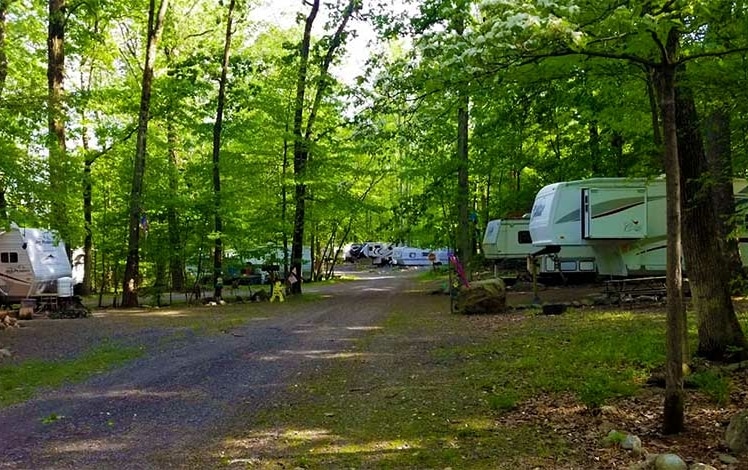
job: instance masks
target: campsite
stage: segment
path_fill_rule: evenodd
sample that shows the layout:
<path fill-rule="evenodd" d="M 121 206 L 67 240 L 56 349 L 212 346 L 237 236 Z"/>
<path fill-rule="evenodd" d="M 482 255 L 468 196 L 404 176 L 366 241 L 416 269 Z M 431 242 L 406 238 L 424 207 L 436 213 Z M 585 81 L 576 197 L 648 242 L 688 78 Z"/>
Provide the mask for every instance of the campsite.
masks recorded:
<path fill-rule="evenodd" d="M 0 468 L 279 468 L 552 469 L 703 470 L 748 468 L 748 411 L 746 405 L 748 254 L 748 0 L 327 0 L 103 0 L 0 0 Z"/>
<path fill-rule="evenodd" d="M 542 316 L 528 309 L 493 315 L 464 316 L 450 313 L 448 296 L 429 293 L 444 281 L 427 270 L 382 269 L 344 272 L 348 280 L 312 288 L 303 302 L 235 304 L 214 307 L 176 306 L 157 309 L 95 311 L 89 319 L 31 320 L 4 339 L 13 353 L 12 364 L 26 363 L 27 373 L 53 366 L 59 369 L 55 382 L 6 390 L 12 369 L 3 363 L 0 421 L 3 431 L 0 443 L 6 468 L 99 467 L 146 468 L 434 468 L 602 469 L 626 468 L 645 459 L 606 439 L 612 430 L 637 435 L 649 454 L 677 453 L 690 463 L 703 462 L 718 468 L 743 468 L 721 463 L 731 453 L 722 443 L 729 418 L 748 404 L 744 373 L 723 373 L 719 377 L 703 371 L 688 389 L 688 431 L 678 436 L 663 436 L 660 431 L 662 388 L 645 382 L 663 356 L 664 305 L 645 303 L 601 307 L 579 306 L 559 316 Z M 549 287 L 540 291 L 544 301 L 572 301 L 600 291 L 590 287 Z M 531 292 L 509 293 L 511 304 L 522 305 L 531 300 Z"/>

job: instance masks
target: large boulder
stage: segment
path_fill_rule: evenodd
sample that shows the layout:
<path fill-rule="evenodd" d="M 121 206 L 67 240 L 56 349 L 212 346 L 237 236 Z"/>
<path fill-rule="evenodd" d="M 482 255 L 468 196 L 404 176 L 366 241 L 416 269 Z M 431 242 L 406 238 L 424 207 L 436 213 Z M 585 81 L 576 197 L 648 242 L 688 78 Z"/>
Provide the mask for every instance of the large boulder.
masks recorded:
<path fill-rule="evenodd" d="M 732 417 L 725 433 L 725 440 L 730 450 L 735 453 L 738 454 L 744 453 L 748 448 L 748 411 L 742 411 Z"/>
<path fill-rule="evenodd" d="M 455 305 L 456 309 L 459 313 L 470 314 L 501 313 L 506 311 L 506 288 L 502 279 L 498 278 L 489 279 L 471 282 L 469 287 L 461 287 L 458 292 Z"/>

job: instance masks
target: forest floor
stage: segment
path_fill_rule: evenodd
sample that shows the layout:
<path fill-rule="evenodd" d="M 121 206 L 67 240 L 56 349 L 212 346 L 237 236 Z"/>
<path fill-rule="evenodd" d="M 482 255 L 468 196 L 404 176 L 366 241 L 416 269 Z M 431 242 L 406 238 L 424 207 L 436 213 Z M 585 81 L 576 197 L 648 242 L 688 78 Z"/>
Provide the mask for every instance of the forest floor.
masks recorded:
<path fill-rule="evenodd" d="M 721 464 L 724 430 L 732 414 L 748 407 L 748 380 L 744 371 L 714 381 L 725 388 L 719 400 L 701 390 L 687 389 L 686 432 L 672 437 L 660 434 L 663 389 L 639 384 L 635 390 L 597 402 L 589 386 L 578 393 L 563 390 L 577 365 L 559 371 L 546 367 L 565 345 L 576 341 L 575 330 L 605 331 L 607 324 L 618 323 L 607 338 L 625 348 L 620 332 L 662 327 L 664 305 L 646 304 L 624 307 L 583 307 L 553 318 L 521 311 L 495 315 L 467 316 L 451 314 L 449 297 L 430 293 L 444 281 L 421 281 L 415 272 L 382 269 L 355 273 L 356 281 L 307 286 L 305 297 L 281 303 L 237 303 L 213 307 L 178 306 L 132 310 L 99 310 L 86 320 L 27 320 L 22 328 L 0 332 L 0 344 L 14 355 L 0 364 L 0 387 L 10 371 L 30 370 L 34 364 L 62 364 L 107 346 L 137 351 L 129 361 L 85 379 L 72 377 L 62 385 L 35 390 L 0 409 L 0 469 L 76 468 L 263 468 L 272 469 L 361 468 L 624 469 L 642 459 L 604 441 L 610 430 L 638 435 L 648 453 L 675 452 L 690 462 L 704 462 L 723 469 L 748 468 L 748 463 Z M 539 292 L 542 302 L 576 301 L 601 290 L 600 286 L 571 288 L 550 287 Z M 527 304 L 533 293 L 509 292 L 509 304 Z"/>

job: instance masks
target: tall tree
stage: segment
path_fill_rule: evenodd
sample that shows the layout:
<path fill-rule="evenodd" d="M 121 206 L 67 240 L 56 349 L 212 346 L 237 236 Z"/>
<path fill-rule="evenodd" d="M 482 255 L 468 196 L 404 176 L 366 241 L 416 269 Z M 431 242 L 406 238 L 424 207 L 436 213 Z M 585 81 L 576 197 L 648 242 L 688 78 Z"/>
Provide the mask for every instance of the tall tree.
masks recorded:
<path fill-rule="evenodd" d="M 233 24 L 233 19 L 235 4 L 235 0 L 230 0 L 228 8 L 225 38 L 222 60 L 215 122 L 213 128 L 213 151 L 212 155 L 213 171 L 214 213 L 214 225 L 215 235 L 213 264 L 214 298 L 219 300 L 222 296 L 222 264 L 223 252 L 222 243 L 223 221 L 221 215 L 221 189 L 220 166 L 221 134 L 223 126 L 223 119 L 226 95 L 226 88 L 228 73 Z"/>
<path fill-rule="evenodd" d="M 65 176 L 67 167 L 67 153 L 66 144 L 64 95 L 65 55 L 65 32 L 67 9 L 66 0 L 49 0 L 48 9 L 48 26 L 47 47 L 48 57 L 47 70 L 48 98 L 47 102 L 48 130 L 47 145 L 49 156 L 49 179 L 51 194 L 51 213 L 54 219 L 53 227 L 59 231 L 64 240 L 69 232 L 68 224 L 67 191 L 67 180 Z"/>
<path fill-rule="evenodd" d="M 8 60 L 6 50 L 6 22 L 7 10 L 11 0 L 0 0 L 0 98 L 2 98 L 7 76 L 8 68 Z M 9 225 L 7 206 L 5 183 L 5 175 L 0 173 L 0 223 L 3 226 Z"/>
<path fill-rule="evenodd" d="M 329 68 L 333 61 L 336 52 L 343 42 L 348 22 L 359 4 L 359 0 L 350 0 L 343 12 L 336 30 L 330 39 L 321 61 L 312 104 L 307 119 L 305 129 L 302 133 L 306 93 L 312 28 L 319 10 L 319 0 L 312 0 L 310 13 L 306 17 L 304 31 L 299 51 L 300 60 L 297 78 L 296 97 L 294 109 L 293 133 L 295 138 L 294 145 L 295 207 L 291 259 L 291 270 L 299 280 L 291 285 L 291 294 L 301 294 L 301 276 L 307 190 L 307 185 L 305 181 L 311 143 L 318 111 L 331 79 L 329 75 Z"/>
<path fill-rule="evenodd" d="M 142 194 L 144 181 L 147 147 L 147 134 L 150 117 L 150 107 L 152 86 L 158 41 L 163 29 L 164 21 L 170 0 L 162 0 L 156 11 L 156 0 L 150 0 L 147 33 L 146 52 L 142 74 L 141 93 L 135 156 L 133 166 L 132 182 L 129 203 L 128 246 L 127 258 L 123 282 L 123 288 L 122 307 L 138 307 L 138 287 L 140 282 L 139 261 L 141 217 L 145 217 L 142 205 Z"/>
<path fill-rule="evenodd" d="M 690 89 L 679 80 L 680 84 L 676 90 L 678 135 L 678 152 L 682 169 L 683 204 L 684 244 L 685 263 L 697 316 L 699 341 L 697 354 L 712 360 L 743 360 L 748 353 L 748 345 L 735 312 L 731 296 L 731 269 L 724 269 L 729 265 L 727 261 L 726 238 L 721 228 L 722 224 L 715 203 L 720 176 L 712 174 L 705 154 L 700 124 L 693 95 Z M 679 74 L 686 73 L 684 68 Z"/>
<path fill-rule="evenodd" d="M 291 257 L 291 270 L 297 279 L 291 286 L 291 293 L 301 294 L 301 270 L 304 236 L 306 189 L 306 185 L 303 179 L 308 156 L 308 142 L 304 141 L 302 131 L 310 48 L 311 44 L 311 32 L 319 10 L 319 0 L 312 0 L 310 11 L 306 17 L 304 30 L 299 52 L 299 66 L 297 78 L 296 95 L 294 110 L 293 131 L 294 139 L 294 174 L 296 178 L 295 189 L 295 210 Z"/>
<path fill-rule="evenodd" d="M 457 208 L 456 247 L 464 265 L 469 267 L 474 249 L 472 224 L 470 220 L 470 188 L 469 169 L 470 165 L 469 152 L 469 124 L 470 116 L 469 112 L 470 102 L 470 97 L 467 91 L 463 89 L 458 91 L 457 128 L 457 147 L 456 151 L 457 183 L 456 204 Z M 457 35 L 462 36 L 465 31 L 465 18 L 460 10 L 453 24 L 454 29 Z M 466 5 L 462 5 L 463 10 Z M 470 270 L 467 275 L 470 276 Z"/>

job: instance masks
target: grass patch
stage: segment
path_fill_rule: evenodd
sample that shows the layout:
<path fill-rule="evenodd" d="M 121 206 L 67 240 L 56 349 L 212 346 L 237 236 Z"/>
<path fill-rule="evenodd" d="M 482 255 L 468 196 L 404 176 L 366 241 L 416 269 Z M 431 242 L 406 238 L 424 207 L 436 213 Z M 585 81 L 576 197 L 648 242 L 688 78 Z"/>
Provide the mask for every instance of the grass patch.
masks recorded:
<path fill-rule="evenodd" d="M 687 378 L 690 382 L 694 384 L 715 403 L 721 406 L 727 405 L 730 400 L 730 393 L 732 389 L 732 383 L 729 377 L 724 376 L 720 371 L 706 370 L 708 371 L 698 372 Z"/>
<path fill-rule="evenodd" d="M 554 393 L 571 392 L 590 408 L 598 407 L 611 398 L 631 395 L 641 386 L 652 368 L 663 362 L 665 353 L 663 341 L 664 320 L 660 317 L 614 312 L 595 314 L 572 311 L 561 317 L 529 317 L 498 337 L 491 338 L 479 345 L 455 349 L 450 353 L 466 361 L 467 377 L 479 387 L 493 391 L 498 390 L 513 394 L 520 400 L 540 393 Z"/>
<path fill-rule="evenodd" d="M 27 400 L 40 388 L 54 388 L 66 383 L 80 382 L 93 375 L 104 372 L 140 356 L 143 352 L 142 348 L 130 347 L 123 347 L 115 343 L 105 343 L 74 359 L 59 361 L 48 361 L 32 360 L 17 364 L 12 364 L 0 366 L 0 406 L 5 406 Z"/>

